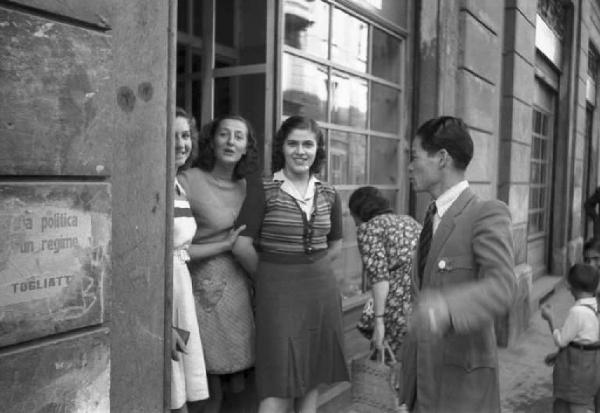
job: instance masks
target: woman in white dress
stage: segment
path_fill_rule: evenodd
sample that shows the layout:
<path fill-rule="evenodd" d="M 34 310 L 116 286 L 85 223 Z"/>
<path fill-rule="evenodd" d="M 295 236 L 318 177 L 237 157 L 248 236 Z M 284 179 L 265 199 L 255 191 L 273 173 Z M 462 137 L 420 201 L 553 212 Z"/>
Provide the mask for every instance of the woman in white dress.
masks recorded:
<path fill-rule="evenodd" d="M 204 356 L 200 337 L 190 274 L 186 264 L 189 259 L 188 249 L 196 231 L 196 223 L 183 189 L 175 179 L 173 242 L 174 249 L 173 274 L 173 346 L 172 355 L 171 410 L 179 412 L 189 412 L 201 408 L 201 404 L 195 402 L 209 398 Z M 194 140 L 195 126 L 193 118 L 189 117 L 186 112 L 178 107 L 174 125 L 174 137 L 175 165 L 178 172 L 187 167 L 187 162 L 191 154 Z"/>

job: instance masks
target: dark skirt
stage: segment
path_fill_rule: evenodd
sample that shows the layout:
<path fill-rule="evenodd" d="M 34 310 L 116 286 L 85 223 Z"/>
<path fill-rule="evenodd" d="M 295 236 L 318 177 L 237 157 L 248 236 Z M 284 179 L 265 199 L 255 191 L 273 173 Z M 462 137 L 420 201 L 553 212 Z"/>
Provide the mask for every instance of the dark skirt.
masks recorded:
<path fill-rule="evenodd" d="M 256 371 L 257 391 L 260 399 L 268 397 L 290 398 L 301 397 L 321 384 L 345 381 L 349 379 L 343 348 L 343 337 L 341 303 L 341 298 L 331 266 L 331 259 L 326 255 L 319 258 L 314 261 L 305 256 L 287 256 L 263 253 L 258 266 L 256 290 Z"/>

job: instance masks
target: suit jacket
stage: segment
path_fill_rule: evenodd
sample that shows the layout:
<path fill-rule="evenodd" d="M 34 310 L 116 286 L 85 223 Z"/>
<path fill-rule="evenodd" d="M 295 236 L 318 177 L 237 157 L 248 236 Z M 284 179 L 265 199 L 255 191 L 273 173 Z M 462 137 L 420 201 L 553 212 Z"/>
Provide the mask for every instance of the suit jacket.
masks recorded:
<path fill-rule="evenodd" d="M 417 269 L 414 273 L 417 299 L 419 292 L 428 289 L 437 290 L 443 295 L 447 303 L 451 320 L 450 330 L 442 337 L 435 339 L 409 336 L 406 348 L 416 350 L 406 355 L 414 359 L 404 361 L 407 367 L 413 366 L 414 370 L 407 372 L 405 394 L 409 395 L 416 387 L 416 403 L 418 412 L 500 412 L 500 404 L 497 365 L 497 354 L 494 319 L 508 310 L 512 304 L 516 289 L 510 213 L 506 205 L 498 200 L 482 201 L 467 187 L 444 214 L 436 231 L 433 236 L 422 280 L 418 279 Z"/>

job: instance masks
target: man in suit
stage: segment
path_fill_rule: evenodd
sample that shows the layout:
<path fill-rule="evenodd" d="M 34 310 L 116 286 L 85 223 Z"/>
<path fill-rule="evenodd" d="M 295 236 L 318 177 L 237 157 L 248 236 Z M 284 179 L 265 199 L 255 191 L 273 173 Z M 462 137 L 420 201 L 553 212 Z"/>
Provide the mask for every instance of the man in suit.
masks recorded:
<path fill-rule="evenodd" d="M 416 305 L 411 321 L 406 347 L 405 365 L 410 370 L 405 378 L 405 399 L 411 411 L 422 412 L 500 412 L 497 351 L 493 320 L 510 308 L 516 288 L 510 214 L 506 205 L 498 200 L 483 201 L 474 194 L 465 178 L 466 169 L 473 156 L 473 142 L 463 121 L 458 118 L 444 116 L 429 120 L 420 126 L 413 141 L 409 171 L 411 181 L 416 191 L 430 193 L 434 199 L 428 209 L 418 247 L 414 275 Z"/>

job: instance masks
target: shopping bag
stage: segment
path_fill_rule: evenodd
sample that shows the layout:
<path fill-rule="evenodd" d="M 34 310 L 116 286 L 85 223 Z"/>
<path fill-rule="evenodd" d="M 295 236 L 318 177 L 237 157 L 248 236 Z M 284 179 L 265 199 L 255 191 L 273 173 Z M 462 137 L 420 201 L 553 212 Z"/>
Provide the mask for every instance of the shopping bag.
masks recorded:
<path fill-rule="evenodd" d="M 391 378 L 392 373 L 397 374 L 401 377 L 401 367 L 395 356 L 386 342 L 383 351 L 378 351 L 376 348 L 365 357 L 358 359 L 352 361 L 351 367 L 353 408 L 360 413 L 397 413 L 402 411 L 398 399 L 397 391 L 392 387 Z"/>

